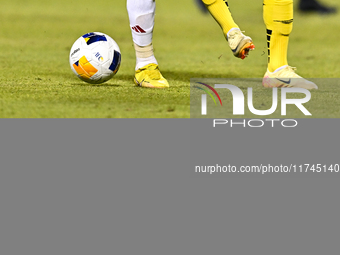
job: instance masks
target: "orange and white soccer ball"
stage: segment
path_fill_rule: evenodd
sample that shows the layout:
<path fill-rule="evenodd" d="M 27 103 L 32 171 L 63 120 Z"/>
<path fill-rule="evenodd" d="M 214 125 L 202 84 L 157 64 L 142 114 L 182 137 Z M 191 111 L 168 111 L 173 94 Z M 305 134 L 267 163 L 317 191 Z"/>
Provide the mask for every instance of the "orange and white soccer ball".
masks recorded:
<path fill-rule="evenodd" d="M 71 49 L 69 59 L 72 71 L 83 81 L 94 84 L 99 84 L 107 81 L 115 75 L 119 69 L 121 61 L 121 53 L 118 44 L 109 36 L 103 33 L 97 32 L 90 33 L 87 33 L 76 40 Z"/>

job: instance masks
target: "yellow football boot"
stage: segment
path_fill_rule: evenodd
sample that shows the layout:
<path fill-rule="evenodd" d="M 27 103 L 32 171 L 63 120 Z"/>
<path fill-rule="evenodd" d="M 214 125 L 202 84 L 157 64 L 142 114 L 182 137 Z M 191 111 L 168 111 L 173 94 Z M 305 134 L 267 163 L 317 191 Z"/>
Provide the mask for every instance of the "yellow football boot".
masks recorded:
<path fill-rule="evenodd" d="M 168 88 L 169 86 L 168 82 L 167 81 L 162 75 L 159 70 L 158 65 L 153 63 L 145 66 L 137 70 L 135 74 L 134 81 L 137 86 L 152 88 Z"/>

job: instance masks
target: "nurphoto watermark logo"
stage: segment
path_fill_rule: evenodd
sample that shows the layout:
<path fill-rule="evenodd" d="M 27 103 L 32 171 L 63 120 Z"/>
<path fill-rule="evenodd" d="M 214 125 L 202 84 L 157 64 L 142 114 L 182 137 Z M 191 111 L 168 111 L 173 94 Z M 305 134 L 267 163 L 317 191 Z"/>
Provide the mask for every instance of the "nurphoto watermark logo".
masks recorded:
<path fill-rule="evenodd" d="M 299 123 L 294 119 L 281 119 L 290 115 L 290 111 L 299 116 L 312 116 L 312 114 L 307 108 L 305 104 L 311 100 L 311 91 L 301 88 L 263 88 L 259 82 L 253 80 L 247 81 L 247 79 L 239 80 L 235 79 L 231 80 L 223 79 L 203 79 L 192 81 L 191 92 L 191 117 L 198 118 L 214 118 L 213 126 L 221 125 L 238 126 L 261 127 L 269 123 L 273 128 L 277 123 L 284 127 L 295 127 Z M 274 116 L 276 118 L 265 119 L 261 119 L 263 116 L 270 117 Z M 243 116 L 245 119 L 240 121 Z M 231 119 L 236 117 L 237 120 Z"/>

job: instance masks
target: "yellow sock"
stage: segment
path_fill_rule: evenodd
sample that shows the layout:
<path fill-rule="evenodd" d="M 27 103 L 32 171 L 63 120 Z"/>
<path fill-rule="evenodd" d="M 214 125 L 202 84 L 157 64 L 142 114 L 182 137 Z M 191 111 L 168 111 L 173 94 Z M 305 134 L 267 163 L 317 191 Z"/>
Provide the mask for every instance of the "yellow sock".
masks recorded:
<path fill-rule="evenodd" d="M 238 26 L 234 21 L 229 10 L 228 5 L 226 0 L 202 0 L 211 14 L 217 22 L 221 27 L 225 36 L 226 37 L 229 30 L 233 28 L 238 28 Z"/>
<path fill-rule="evenodd" d="M 263 15 L 264 21 L 266 25 L 267 31 L 268 57 L 268 69 L 271 73 L 281 66 L 288 65 L 287 58 L 288 45 L 289 41 L 289 36 L 292 30 L 293 24 L 293 0 L 263 0 Z"/>

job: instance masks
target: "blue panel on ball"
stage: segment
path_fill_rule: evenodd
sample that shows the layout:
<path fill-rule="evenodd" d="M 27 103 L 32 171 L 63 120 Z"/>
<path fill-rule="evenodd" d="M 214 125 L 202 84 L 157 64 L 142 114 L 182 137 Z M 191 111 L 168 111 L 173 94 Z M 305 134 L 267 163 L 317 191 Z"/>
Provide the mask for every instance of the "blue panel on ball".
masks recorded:
<path fill-rule="evenodd" d="M 113 61 L 112 62 L 109 68 L 109 69 L 115 73 L 118 71 L 120 65 L 121 59 L 121 55 L 118 51 L 114 51 Z"/>
<path fill-rule="evenodd" d="M 96 34 L 93 33 L 88 33 L 82 36 L 83 38 L 87 38 L 92 36 Z"/>
<path fill-rule="evenodd" d="M 82 36 L 85 40 L 87 44 L 88 45 L 89 45 L 95 42 L 102 41 L 107 41 L 106 37 L 104 35 L 100 35 L 93 33 L 90 33 L 86 34 Z"/>

